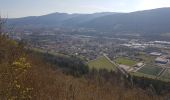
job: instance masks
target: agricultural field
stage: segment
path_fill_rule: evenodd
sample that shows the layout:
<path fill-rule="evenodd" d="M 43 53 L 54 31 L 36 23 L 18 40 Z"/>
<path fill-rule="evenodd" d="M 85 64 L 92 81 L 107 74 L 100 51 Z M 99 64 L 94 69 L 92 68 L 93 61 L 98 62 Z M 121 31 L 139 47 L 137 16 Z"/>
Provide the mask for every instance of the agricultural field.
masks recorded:
<path fill-rule="evenodd" d="M 162 74 L 161 78 L 170 80 L 170 69 L 166 69 L 164 73 Z"/>
<path fill-rule="evenodd" d="M 98 70 L 103 69 L 107 69 L 109 71 L 113 71 L 117 68 L 116 67 L 112 62 L 110 62 L 109 58 L 108 60 L 105 56 L 101 56 L 103 57 L 100 57 L 94 60 L 88 62 L 88 65 L 90 69 L 94 69 L 93 68 Z"/>
<path fill-rule="evenodd" d="M 129 66 L 132 66 L 136 64 L 137 62 L 133 60 L 127 59 L 129 58 L 120 57 L 116 59 L 115 58 L 115 62 L 118 64 L 121 64 Z"/>
<path fill-rule="evenodd" d="M 137 72 L 150 75 L 157 76 L 163 69 L 163 68 L 156 66 L 158 67 L 151 66 L 147 66 L 147 65 L 143 67 L 137 71 Z"/>
<path fill-rule="evenodd" d="M 141 58 L 145 63 L 149 63 L 154 62 L 154 61 L 156 57 L 148 55 L 144 53 L 140 53 L 138 56 L 138 58 Z"/>

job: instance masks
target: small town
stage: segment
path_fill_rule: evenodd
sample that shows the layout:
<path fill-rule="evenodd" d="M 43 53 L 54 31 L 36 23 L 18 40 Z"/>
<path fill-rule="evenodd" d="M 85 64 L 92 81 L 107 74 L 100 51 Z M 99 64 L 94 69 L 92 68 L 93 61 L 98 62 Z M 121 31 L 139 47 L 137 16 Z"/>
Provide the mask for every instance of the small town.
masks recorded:
<path fill-rule="evenodd" d="M 73 55 L 81 58 L 86 61 L 88 65 L 92 68 L 99 68 L 103 69 L 103 67 L 99 67 L 99 63 L 103 66 L 107 66 L 105 69 L 111 70 L 115 67 L 111 66 L 113 65 L 109 66 L 113 68 L 109 68 L 107 65 L 102 65 L 101 62 L 104 61 L 103 63 L 107 64 L 108 61 L 104 60 L 106 56 L 106 58 L 107 58 L 117 66 L 123 70 L 128 73 L 141 75 L 142 74 L 149 77 L 151 76 L 155 78 L 165 79 L 169 80 L 170 79 L 169 75 L 170 69 L 169 64 L 170 66 L 170 51 L 169 53 L 170 46 L 170 42 L 166 41 L 150 41 L 142 39 L 120 38 L 99 37 L 84 35 L 77 35 L 61 34 L 57 34 L 54 32 L 46 31 L 42 33 L 32 35 L 31 32 L 26 31 L 25 34 L 11 36 L 11 38 L 18 39 L 25 39 L 30 45 L 31 48 L 34 48 L 43 50 L 47 52 L 58 53 L 69 55 Z M 95 64 L 93 64 L 93 60 Z"/>

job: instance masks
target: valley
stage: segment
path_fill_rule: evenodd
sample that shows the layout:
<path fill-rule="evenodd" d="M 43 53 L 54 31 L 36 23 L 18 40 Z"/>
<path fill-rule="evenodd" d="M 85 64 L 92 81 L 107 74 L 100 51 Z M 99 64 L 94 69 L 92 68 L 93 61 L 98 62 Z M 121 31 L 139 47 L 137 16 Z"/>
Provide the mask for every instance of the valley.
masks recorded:
<path fill-rule="evenodd" d="M 98 0 L 0 0 L 0 100 L 170 100 L 170 0 Z"/>
<path fill-rule="evenodd" d="M 112 65 L 118 67 L 130 74 L 137 75 L 138 75 L 149 78 L 151 77 L 157 80 L 162 80 L 169 81 L 169 77 L 166 76 L 169 74 L 169 70 L 170 60 L 169 62 L 170 54 L 170 43 L 169 41 L 165 41 L 151 40 L 140 37 L 141 38 L 129 37 L 125 37 L 121 38 L 121 37 L 117 38 L 119 37 L 112 38 L 114 37 L 101 36 L 79 35 L 81 32 L 78 34 L 70 34 L 62 33 L 54 31 L 45 31 L 41 33 L 33 34 L 27 31 L 21 35 L 15 34 L 16 35 L 11 35 L 11 38 L 16 39 L 18 39 L 26 41 L 29 46 L 28 48 L 37 49 L 38 49 L 42 50 L 46 52 L 62 54 L 67 55 L 71 55 L 79 57 L 84 61 L 91 67 L 89 68 L 102 69 L 106 69 L 110 70 L 109 66 L 113 66 L 108 63 L 112 61 L 117 65 Z M 103 56 L 106 56 L 111 61 L 104 60 Z"/>

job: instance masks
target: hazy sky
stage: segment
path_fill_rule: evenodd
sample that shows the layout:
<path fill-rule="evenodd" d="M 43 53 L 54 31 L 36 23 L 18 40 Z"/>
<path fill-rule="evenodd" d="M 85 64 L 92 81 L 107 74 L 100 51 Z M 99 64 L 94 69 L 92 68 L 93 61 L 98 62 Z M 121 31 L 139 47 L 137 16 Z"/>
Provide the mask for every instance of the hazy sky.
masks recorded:
<path fill-rule="evenodd" d="M 56 12 L 76 13 L 85 13 L 104 12 L 130 12 L 140 10 L 150 9 L 164 7 L 170 7 L 170 0 L 0 0 L 0 11 L 1 15 L 11 17 L 15 17 L 32 16 L 36 16 Z"/>

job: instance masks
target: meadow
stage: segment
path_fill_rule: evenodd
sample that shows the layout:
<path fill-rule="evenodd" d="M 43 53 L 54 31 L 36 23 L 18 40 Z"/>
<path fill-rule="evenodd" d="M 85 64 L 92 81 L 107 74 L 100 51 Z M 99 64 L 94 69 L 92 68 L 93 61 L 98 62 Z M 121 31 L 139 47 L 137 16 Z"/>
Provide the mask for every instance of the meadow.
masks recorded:
<path fill-rule="evenodd" d="M 115 58 L 115 62 L 118 64 L 121 64 L 129 66 L 132 66 L 136 64 L 137 62 L 133 60 L 127 59 L 129 58 L 120 57 L 116 59 Z"/>
<path fill-rule="evenodd" d="M 116 69 L 116 67 L 113 63 L 109 61 L 109 59 L 104 56 L 103 56 L 101 57 L 100 57 L 94 60 L 88 62 L 88 65 L 90 69 L 94 69 L 93 68 L 98 70 L 103 69 L 107 69 L 108 71 L 112 71 Z"/>

